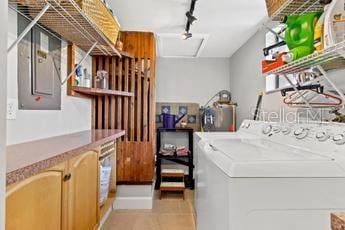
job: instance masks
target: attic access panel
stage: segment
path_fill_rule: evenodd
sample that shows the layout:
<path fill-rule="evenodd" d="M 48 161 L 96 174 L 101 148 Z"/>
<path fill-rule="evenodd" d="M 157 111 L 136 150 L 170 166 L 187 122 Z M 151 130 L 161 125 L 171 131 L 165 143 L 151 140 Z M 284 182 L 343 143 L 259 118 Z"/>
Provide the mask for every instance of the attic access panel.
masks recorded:
<path fill-rule="evenodd" d="M 61 71 L 61 41 L 53 35 L 39 27 L 35 26 L 24 38 L 18 45 L 18 91 L 19 109 L 30 110 L 61 110 L 61 83 L 60 79 Z M 22 32 L 29 23 L 29 21 L 24 17 L 18 14 L 18 35 Z"/>
<path fill-rule="evenodd" d="M 188 58 L 192 58 L 199 57 L 206 44 L 209 35 L 197 34 L 193 34 L 193 37 L 186 40 L 182 40 L 181 34 L 159 34 L 157 38 L 158 51 L 159 57 L 167 57 Z"/>

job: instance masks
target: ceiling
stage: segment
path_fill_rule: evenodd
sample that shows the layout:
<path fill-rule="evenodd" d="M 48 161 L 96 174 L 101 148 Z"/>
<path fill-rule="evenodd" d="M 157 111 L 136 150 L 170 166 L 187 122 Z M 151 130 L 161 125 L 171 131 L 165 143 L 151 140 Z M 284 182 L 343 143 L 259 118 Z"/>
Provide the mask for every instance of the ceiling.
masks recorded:
<path fill-rule="evenodd" d="M 197 40 L 201 37 L 208 38 L 199 46 L 195 46 L 196 50 L 192 51 L 194 57 L 229 57 L 257 31 L 258 27 L 267 16 L 265 0 L 198 0 L 195 9 L 194 14 L 199 20 L 191 27 L 191 31 Z M 177 40 L 183 32 L 186 22 L 185 12 L 189 9 L 191 0 L 108 0 L 107 3 L 111 6 L 121 25 L 121 30 L 142 31 L 151 31 L 155 33 L 157 38 L 157 56 L 164 56 L 169 51 L 169 56 L 180 56 L 172 54 L 171 50 L 163 50 L 166 45 L 159 45 L 161 38 L 169 38 L 169 43 L 174 36 Z M 178 54 L 182 53 L 179 50 Z"/>

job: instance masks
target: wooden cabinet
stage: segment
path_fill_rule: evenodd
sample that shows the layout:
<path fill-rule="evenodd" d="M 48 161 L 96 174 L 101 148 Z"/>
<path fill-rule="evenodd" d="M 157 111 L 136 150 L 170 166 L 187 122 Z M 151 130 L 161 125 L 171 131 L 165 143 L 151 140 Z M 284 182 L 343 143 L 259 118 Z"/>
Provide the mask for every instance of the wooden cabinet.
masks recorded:
<path fill-rule="evenodd" d="M 98 183 L 99 179 L 99 168 L 98 153 L 94 151 L 90 151 L 69 161 L 69 171 L 71 175 L 71 178 L 69 182 L 68 194 L 69 204 L 68 214 L 69 222 L 69 229 L 78 230 L 89 230 L 96 229 L 98 223 L 99 197 L 98 192 L 99 188 Z"/>
<path fill-rule="evenodd" d="M 65 186 L 63 179 L 65 172 L 64 164 L 62 164 L 25 180 L 21 181 L 16 184 L 12 185 L 7 188 L 6 199 L 6 230 L 28 229 L 43 230 L 49 229 L 52 230 L 57 230 L 64 229 L 65 221 L 64 211 L 66 203 L 65 194 L 64 195 Z"/>
<path fill-rule="evenodd" d="M 33 230 L 92 230 L 98 228 L 99 218 L 99 167 L 98 152 L 94 151 L 90 151 L 74 158 L 62 164 L 38 174 L 32 177 L 7 187 L 6 200 L 6 230 L 16 230 L 20 229 Z"/>

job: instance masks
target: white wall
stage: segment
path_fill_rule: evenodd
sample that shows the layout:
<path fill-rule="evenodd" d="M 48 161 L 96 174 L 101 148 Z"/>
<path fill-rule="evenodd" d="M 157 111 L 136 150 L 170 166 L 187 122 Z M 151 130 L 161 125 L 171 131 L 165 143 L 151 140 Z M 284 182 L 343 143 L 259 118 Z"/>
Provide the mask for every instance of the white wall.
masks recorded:
<path fill-rule="evenodd" d="M 157 102 L 190 102 L 199 103 L 201 107 L 213 96 L 219 91 L 223 89 L 230 90 L 230 79 L 229 77 L 230 71 L 228 58 L 199 58 L 195 59 L 181 58 L 157 58 L 156 77 L 156 98 Z"/>
<path fill-rule="evenodd" d="M 89 129 L 91 128 L 91 100 L 87 99 L 82 99 L 74 97 L 70 97 L 66 95 L 66 83 L 62 88 L 62 105 L 60 111 L 41 111 L 17 110 L 17 120 L 7 120 L 7 145 L 53 136 Z M 18 100 L 17 73 L 17 49 L 13 49 L 8 57 L 8 80 L 7 84 L 8 90 L 7 97 L 13 99 Z M 17 32 L 17 20 L 15 11 L 9 10 L 9 31 L 8 35 L 9 39 L 9 45 L 16 38 Z M 63 43 L 62 62 L 61 71 L 63 80 L 67 75 L 67 46 L 65 42 Z M 90 73 L 91 71 L 91 59 L 90 57 L 84 65 L 88 67 Z M 79 60 L 82 55 L 79 54 Z"/>
<path fill-rule="evenodd" d="M 239 126 L 243 119 L 253 118 L 251 113 L 251 109 L 255 107 L 257 102 L 258 94 L 260 91 L 264 90 L 265 84 L 265 80 L 261 73 L 262 50 L 265 44 L 265 30 L 260 30 L 241 47 L 230 59 L 230 87 L 233 99 L 235 101 L 238 103 L 238 116 L 237 123 Z"/>
<path fill-rule="evenodd" d="M 5 230 L 5 182 L 6 160 L 5 150 L 6 140 L 6 117 L 5 119 L 6 113 L 6 83 L 7 79 L 6 77 L 7 71 L 6 73 L 7 63 L 7 45 L 6 47 L 7 41 L 7 9 L 8 9 L 7 5 L 8 1 L 0 1 L 0 29 L 1 27 L 0 34 L 0 230 Z"/>

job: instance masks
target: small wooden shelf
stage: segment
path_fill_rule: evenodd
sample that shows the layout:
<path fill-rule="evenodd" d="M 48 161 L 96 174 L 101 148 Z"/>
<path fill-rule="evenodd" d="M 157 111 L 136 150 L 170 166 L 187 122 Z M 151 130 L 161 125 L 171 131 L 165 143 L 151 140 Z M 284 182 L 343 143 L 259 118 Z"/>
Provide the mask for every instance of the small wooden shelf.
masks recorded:
<path fill-rule="evenodd" d="M 72 90 L 80 94 L 92 96 L 118 96 L 133 97 L 134 95 L 134 93 L 122 91 L 112 90 L 108 89 L 92 88 L 82 87 L 74 86 Z"/>

